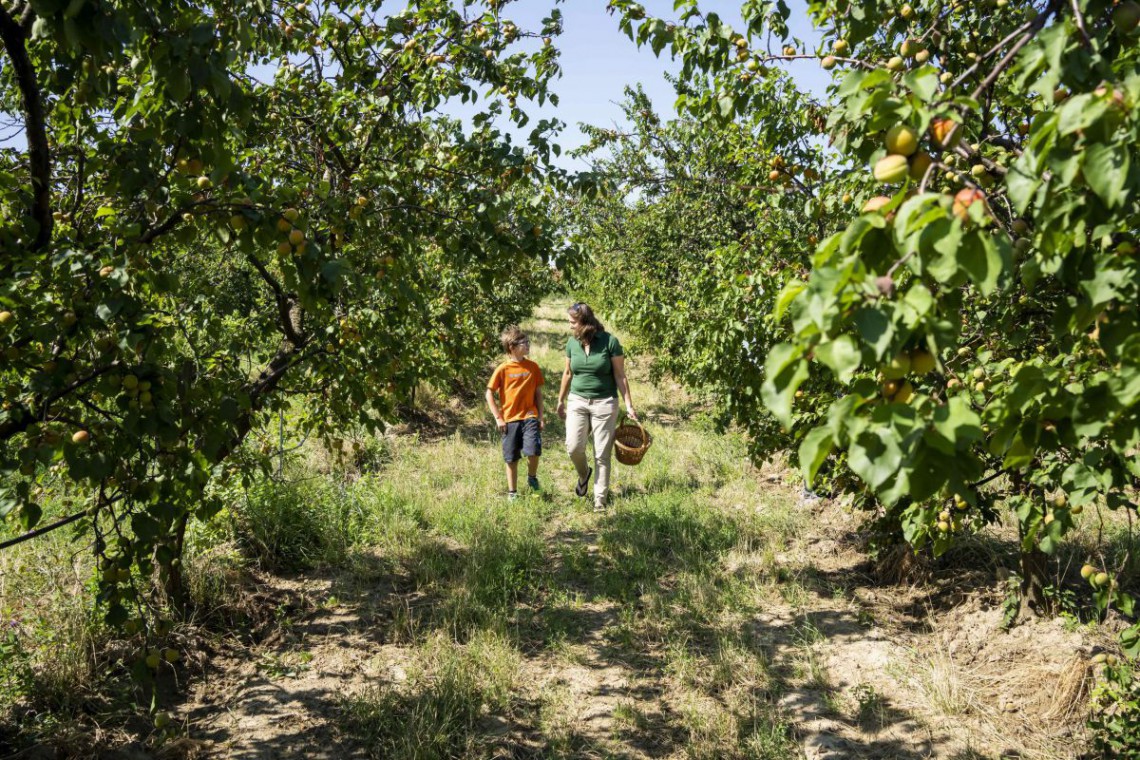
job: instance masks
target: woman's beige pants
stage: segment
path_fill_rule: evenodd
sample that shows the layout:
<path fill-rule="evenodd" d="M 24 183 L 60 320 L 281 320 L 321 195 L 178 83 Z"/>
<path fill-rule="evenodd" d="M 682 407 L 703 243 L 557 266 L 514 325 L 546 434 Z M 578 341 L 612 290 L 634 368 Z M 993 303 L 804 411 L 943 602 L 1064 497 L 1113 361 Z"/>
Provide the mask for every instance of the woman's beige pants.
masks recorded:
<path fill-rule="evenodd" d="M 594 468 L 595 472 L 594 501 L 595 507 L 604 507 L 609 491 L 611 457 L 618 416 L 618 398 L 598 399 L 588 399 L 569 393 L 566 412 L 566 448 L 577 471 L 579 483 L 588 476 L 588 464 L 586 454 L 587 439 L 592 431 L 594 444 Z"/>

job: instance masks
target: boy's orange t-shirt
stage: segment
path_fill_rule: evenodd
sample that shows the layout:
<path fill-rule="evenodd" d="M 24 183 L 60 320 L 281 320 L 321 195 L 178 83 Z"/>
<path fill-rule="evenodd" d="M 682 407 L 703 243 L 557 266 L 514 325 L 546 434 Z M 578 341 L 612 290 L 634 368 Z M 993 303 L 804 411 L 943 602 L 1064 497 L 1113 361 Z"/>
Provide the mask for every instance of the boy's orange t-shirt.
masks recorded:
<path fill-rule="evenodd" d="M 545 382 L 540 368 L 535 362 L 528 359 L 517 360 L 511 359 L 500 364 L 494 371 L 487 385 L 488 389 L 498 393 L 504 421 L 511 422 L 539 416 L 535 401 L 535 390 Z"/>

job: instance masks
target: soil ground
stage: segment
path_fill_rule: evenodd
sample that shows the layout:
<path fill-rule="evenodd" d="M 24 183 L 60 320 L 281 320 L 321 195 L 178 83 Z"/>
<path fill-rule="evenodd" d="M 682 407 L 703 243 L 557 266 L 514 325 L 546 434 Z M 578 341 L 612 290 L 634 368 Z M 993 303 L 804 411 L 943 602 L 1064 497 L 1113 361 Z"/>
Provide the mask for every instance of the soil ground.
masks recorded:
<path fill-rule="evenodd" d="M 644 466 L 618 469 L 610 513 L 596 514 L 568 494 L 574 480 L 551 428 L 542 473 L 548 491 L 511 508 L 536 512 L 535 561 L 521 570 L 505 601 L 489 599 L 471 624 L 472 564 L 486 535 L 424 528 L 414 548 L 360 547 L 349 565 L 291 575 L 255 571 L 247 580 L 283 612 L 262 640 L 220 642 L 176 711 L 188 737 L 177 744 L 179 754 L 241 758 L 389 756 L 549 757 L 1070 758 L 1084 751 L 1090 654 L 1108 640 L 1105 633 L 1068 617 L 1022 619 L 1009 631 L 1002 629 L 1007 572 L 1000 537 L 980 537 L 906 581 L 887 584 L 882 578 L 909 574 L 869 562 L 862 527 L 865 517 L 841 503 L 806 495 L 778 463 L 757 470 L 743 461 L 737 444 L 703 428 L 676 388 L 653 387 L 634 365 L 635 386 L 657 441 Z M 406 430 L 388 472 L 454 501 L 457 481 L 496 466 L 494 446 L 445 427 L 432 437 Z M 549 374 L 558 371 L 558 313 L 547 308 L 527 327 L 547 345 L 542 360 Z M 426 552 L 450 568 L 429 577 L 417 552 Z M 734 453 L 711 467 L 699 457 L 713 449 Z M 653 521 L 665 513 L 688 526 L 679 531 Z M 478 481 L 493 491 L 498 473 Z M 477 702 L 472 710 L 455 706 L 455 699 Z M 710 534 L 731 525 L 726 541 Z"/>

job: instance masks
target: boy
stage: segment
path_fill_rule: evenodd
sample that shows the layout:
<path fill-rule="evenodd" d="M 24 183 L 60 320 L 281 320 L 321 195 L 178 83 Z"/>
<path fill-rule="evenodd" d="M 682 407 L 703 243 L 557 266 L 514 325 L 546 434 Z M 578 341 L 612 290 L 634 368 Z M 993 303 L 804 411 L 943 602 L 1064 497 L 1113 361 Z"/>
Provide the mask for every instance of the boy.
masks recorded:
<path fill-rule="evenodd" d="M 502 435 L 502 450 L 507 472 L 508 500 L 517 498 L 517 473 L 520 456 L 526 456 L 528 464 L 528 486 L 536 491 L 539 487 L 537 476 L 538 459 L 541 455 L 541 432 L 544 427 L 542 389 L 544 377 L 538 365 L 527 358 L 530 349 L 529 338 L 516 326 L 506 327 L 501 336 L 502 347 L 510 358 L 495 369 L 487 385 L 486 401 Z M 496 391 L 499 397 L 499 405 L 495 398 Z"/>

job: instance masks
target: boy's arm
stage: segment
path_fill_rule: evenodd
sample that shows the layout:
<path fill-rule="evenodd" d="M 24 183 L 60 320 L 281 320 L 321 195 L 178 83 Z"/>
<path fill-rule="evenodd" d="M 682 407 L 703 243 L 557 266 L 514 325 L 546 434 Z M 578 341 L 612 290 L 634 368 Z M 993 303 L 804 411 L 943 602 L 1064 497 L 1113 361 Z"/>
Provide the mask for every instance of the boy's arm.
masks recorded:
<path fill-rule="evenodd" d="M 496 421 L 497 427 L 501 431 L 505 430 L 506 424 L 501 415 L 499 407 L 496 400 L 494 392 L 491 388 L 486 388 L 485 397 L 488 407 Z"/>

